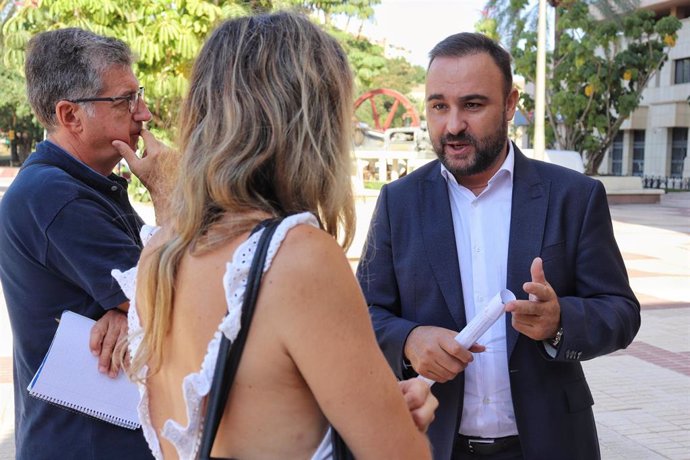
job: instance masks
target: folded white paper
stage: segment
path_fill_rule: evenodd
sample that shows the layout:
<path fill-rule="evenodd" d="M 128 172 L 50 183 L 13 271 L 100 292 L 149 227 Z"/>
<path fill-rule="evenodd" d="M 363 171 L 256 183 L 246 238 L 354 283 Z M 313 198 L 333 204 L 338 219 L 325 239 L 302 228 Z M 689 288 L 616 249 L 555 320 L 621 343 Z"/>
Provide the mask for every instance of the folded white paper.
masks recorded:
<path fill-rule="evenodd" d="M 516 299 L 515 295 L 509 290 L 503 289 L 490 300 L 486 308 L 477 314 L 455 337 L 455 341 L 463 347 L 468 349 L 479 340 L 482 335 L 500 318 L 503 313 L 505 308 L 505 304 Z M 417 377 L 427 382 L 430 386 L 436 382 L 420 375 Z"/>

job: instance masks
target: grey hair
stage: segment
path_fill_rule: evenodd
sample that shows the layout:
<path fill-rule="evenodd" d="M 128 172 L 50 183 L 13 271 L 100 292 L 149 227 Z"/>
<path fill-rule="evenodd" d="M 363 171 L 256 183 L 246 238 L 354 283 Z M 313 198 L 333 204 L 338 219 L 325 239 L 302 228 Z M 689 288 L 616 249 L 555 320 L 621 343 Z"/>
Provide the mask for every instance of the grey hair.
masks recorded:
<path fill-rule="evenodd" d="M 57 125 L 55 110 L 58 101 L 98 96 L 103 89 L 102 78 L 105 71 L 113 66 L 131 67 L 133 59 L 131 51 L 123 41 L 115 38 L 101 36 L 79 28 L 67 28 L 39 33 L 30 40 L 27 46 L 25 68 L 27 95 L 30 104 L 38 120 L 48 131 L 52 131 Z"/>

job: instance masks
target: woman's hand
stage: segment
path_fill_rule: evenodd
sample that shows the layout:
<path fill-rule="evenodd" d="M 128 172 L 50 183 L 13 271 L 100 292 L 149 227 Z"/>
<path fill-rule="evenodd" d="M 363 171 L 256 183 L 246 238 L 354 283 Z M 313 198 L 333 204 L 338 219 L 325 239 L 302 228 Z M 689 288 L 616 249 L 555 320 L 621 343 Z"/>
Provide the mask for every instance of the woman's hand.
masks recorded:
<path fill-rule="evenodd" d="M 425 433 L 435 417 L 434 413 L 438 405 L 438 401 L 435 396 L 431 393 L 429 385 L 421 379 L 414 378 L 403 381 L 399 381 L 399 385 L 415 424 L 420 431 Z"/>

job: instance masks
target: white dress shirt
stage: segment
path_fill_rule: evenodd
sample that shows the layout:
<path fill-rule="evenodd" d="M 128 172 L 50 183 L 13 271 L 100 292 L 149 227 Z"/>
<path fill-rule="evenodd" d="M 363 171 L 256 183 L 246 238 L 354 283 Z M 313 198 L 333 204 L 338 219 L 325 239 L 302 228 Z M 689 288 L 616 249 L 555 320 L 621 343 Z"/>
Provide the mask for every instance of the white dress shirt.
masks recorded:
<path fill-rule="evenodd" d="M 466 318 L 468 322 L 488 304 L 489 300 L 501 290 L 506 288 L 508 251 L 513 182 L 514 156 L 513 146 L 510 142 L 509 152 L 502 166 L 489 181 L 487 187 L 477 196 L 460 184 L 446 168 L 441 165 L 441 172 L 447 183 L 449 195 L 458 256 Z M 465 370 L 465 387 L 463 409 L 459 432 L 464 435 L 491 438 L 517 435 L 517 429 L 511 394 L 506 346 L 505 312 L 477 342 L 486 347 L 486 351 L 474 354 L 474 360 Z"/>

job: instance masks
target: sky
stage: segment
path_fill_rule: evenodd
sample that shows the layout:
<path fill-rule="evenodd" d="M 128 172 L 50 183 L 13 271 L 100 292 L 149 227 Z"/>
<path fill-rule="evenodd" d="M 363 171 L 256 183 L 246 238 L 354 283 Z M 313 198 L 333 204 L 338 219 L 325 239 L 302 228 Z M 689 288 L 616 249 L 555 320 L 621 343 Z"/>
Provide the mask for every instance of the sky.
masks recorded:
<path fill-rule="evenodd" d="M 373 22 L 365 25 L 363 33 L 373 39 L 385 39 L 388 44 L 396 45 L 408 49 L 411 53 L 407 58 L 412 63 L 426 68 L 428 61 L 428 54 L 435 44 L 451 34 L 466 31 L 474 31 L 474 25 L 480 18 L 486 0 L 382 0 L 381 4 L 376 6 Z"/>

